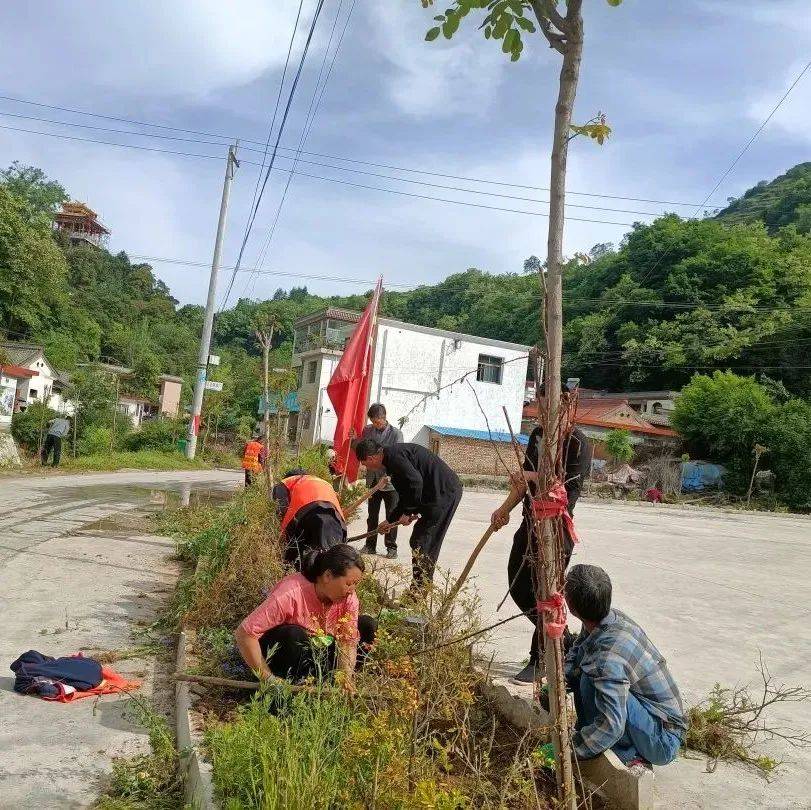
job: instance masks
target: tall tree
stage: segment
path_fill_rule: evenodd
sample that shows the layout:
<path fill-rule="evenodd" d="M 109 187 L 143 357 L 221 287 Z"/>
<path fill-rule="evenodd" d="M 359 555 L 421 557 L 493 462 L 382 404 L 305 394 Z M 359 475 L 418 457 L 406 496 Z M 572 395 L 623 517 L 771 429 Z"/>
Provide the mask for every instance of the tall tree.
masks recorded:
<path fill-rule="evenodd" d="M 540 468 L 543 492 L 549 492 L 559 475 L 556 460 L 558 456 L 563 322 L 562 318 L 563 236 L 565 217 L 565 192 L 568 143 L 575 134 L 587 135 L 602 143 L 610 131 L 601 115 L 584 125 L 573 125 L 572 118 L 579 77 L 583 46 L 582 0 L 470 0 L 455 0 L 451 8 L 433 18 L 440 24 L 427 32 L 425 39 L 452 38 L 463 19 L 473 11 L 486 12 L 481 27 L 486 38 L 501 41 L 502 51 L 517 62 L 524 48 L 523 36 L 537 32 L 533 17 L 549 46 L 559 52 L 562 58 L 555 109 L 551 156 L 549 216 L 546 265 L 537 269 L 539 282 L 545 293 L 541 327 L 546 341 L 546 365 L 544 445 Z M 562 644 L 547 637 L 545 647 L 546 672 L 549 683 L 560 798 L 567 809 L 576 807 L 562 671 Z M 540 579 L 541 597 L 547 599 L 556 590 L 561 572 L 555 570 L 556 550 L 555 526 L 550 519 L 541 522 Z M 421 0 L 423 7 L 431 6 L 434 0 Z M 622 0 L 607 0 L 610 5 L 617 6 Z"/>
<path fill-rule="evenodd" d="M 15 160 L 6 170 L 0 171 L 0 184 L 4 185 L 9 192 L 25 201 L 29 212 L 29 217 L 50 226 L 54 214 L 58 211 L 60 206 L 69 199 L 68 195 L 64 187 L 56 181 L 49 180 L 43 171 L 36 167 L 24 165 Z"/>

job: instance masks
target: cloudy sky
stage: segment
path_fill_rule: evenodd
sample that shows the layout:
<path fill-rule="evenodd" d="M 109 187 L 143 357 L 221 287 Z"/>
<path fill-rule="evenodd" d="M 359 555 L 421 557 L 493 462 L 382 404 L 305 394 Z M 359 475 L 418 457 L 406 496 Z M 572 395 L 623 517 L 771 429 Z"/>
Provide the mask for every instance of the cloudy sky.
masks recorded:
<path fill-rule="evenodd" d="M 544 255 L 545 192 L 399 171 L 369 163 L 541 188 L 548 185 L 548 152 L 559 56 L 531 37 L 520 62 L 513 65 L 469 23 L 451 41 L 423 42 L 432 15 L 413 0 L 325 0 L 281 143 L 297 148 L 325 53 L 327 69 L 351 8 L 347 29 L 306 143 L 302 154 L 269 245 L 265 245 L 289 174 L 273 171 L 245 255 L 245 267 L 262 267 L 262 274 L 240 274 L 232 296 L 268 297 L 277 287 L 304 284 L 317 293 L 361 292 L 381 272 L 392 287 L 431 282 L 473 266 L 494 272 L 517 271 L 529 254 Z M 34 163 L 95 209 L 112 232 L 110 247 L 130 254 L 191 262 L 210 261 L 222 182 L 226 138 L 241 137 L 243 162 L 235 178 L 224 263 L 233 265 L 244 230 L 277 93 L 299 0 L 72 2 L 32 0 L 0 6 L 0 96 L 146 123 L 133 125 L 0 99 L 0 163 Z M 603 148 L 578 138 L 570 153 L 568 222 L 564 249 L 570 254 L 604 241 L 618 242 L 630 224 L 670 209 L 690 216 L 708 193 L 811 56 L 811 21 L 806 0 L 689 0 L 678 2 L 627 0 L 615 10 L 603 0 L 585 0 L 586 46 L 575 118 L 581 122 L 604 110 L 615 133 Z M 726 199 L 811 157 L 811 71 L 805 76 L 708 205 L 723 205 Z M 155 269 L 182 302 L 204 301 L 207 269 L 155 259 Z M 193 157 L 48 137 L 30 130 L 214 157 Z M 473 207 L 368 189 L 349 183 L 531 212 L 535 215 Z M 305 0 L 292 60 L 297 64 L 317 0 Z M 124 135 L 90 127 L 162 134 L 165 138 Z M 311 280 L 305 276 L 333 276 L 356 281 Z M 179 130 L 223 134 L 225 140 Z M 292 160 L 279 158 L 278 169 L 291 168 Z"/>

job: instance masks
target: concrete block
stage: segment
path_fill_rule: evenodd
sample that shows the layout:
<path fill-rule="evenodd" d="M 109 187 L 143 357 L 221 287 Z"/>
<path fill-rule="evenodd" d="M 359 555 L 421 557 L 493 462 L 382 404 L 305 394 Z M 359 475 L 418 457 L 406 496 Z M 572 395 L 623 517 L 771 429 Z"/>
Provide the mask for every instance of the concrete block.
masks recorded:
<path fill-rule="evenodd" d="M 10 433 L 0 432 L 0 467 L 21 467 L 21 461 L 16 443 Z"/>
<path fill-rule="evenodd" d="M 611 750 L 591 760 L 583 760 L 578 763 L 582 779 L 598 793 L 603 796 L 618 810 L 654 810 L 654 775 L 652 770 L 645 770 L 642 776 L 637 777 L 628 770 Z"/>

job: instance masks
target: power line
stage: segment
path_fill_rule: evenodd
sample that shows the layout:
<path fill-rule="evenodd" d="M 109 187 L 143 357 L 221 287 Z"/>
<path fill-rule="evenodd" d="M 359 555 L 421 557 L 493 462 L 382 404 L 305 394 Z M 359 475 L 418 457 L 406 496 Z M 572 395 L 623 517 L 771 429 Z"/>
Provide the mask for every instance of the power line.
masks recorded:
<path fill-rule="evenodd" d="M 710 310 L 745 310 L 744 314 L 764 312 L 787 311 L 811 312 L 811 306 L 784 305 L 780 306 L 742 305 L 734 307 L 728 304 L 712 304 L 665 301 L 641 301 L 629 300 L 615 300 L 608 303 L 627 306 L 660 307 L 687 310 L 705 309 Z M 331 281 L 350 284 L 367 285 L 370 290 L 377 281 L 370 279 L 328 275 L 306 274 L 295 272 L 242 268 L 240 272 L 270 277 L 291 278 L 298 280 L 306 280 Z M 419 285 L 400 283 L 387 283 L 386 288 L 394 292 L 415 292 L 439 287 L 441 292 L 465 291 L 469 289 L 469 285 L 456 286 L 440 282 L 434 284 L 427 282 Z M 185 259 L 134 254 L 129 254 L 129 259 L 137 259 L 149 262 L 170 264 L 195 268 L 209 266 L 205 262 Z M 588 303 L 602 305 L 607 304 L 603 299 L 564 295 L 564 303 Z M 484 276 L 481 281 L 498 283 L 498 276 Z M 222 267 L 222 270 L 233 270 L 234 266 Z"/>
<path fill-rule="evenodd" d="M 312 129 L 322 101 L 353 12 L 357 0 L 352 0 L 344 25 L 335 48 L 320 94 L 318 94 L 319 85 L 326 63 L 329 48 L 332 42 L 341 10 L 343 0 L 339 0 L 338 6 L 329 37 L 308 111 L 292 167 L 289 174 L 272 224 L 265 241 L 258 255 L 256 266 L 263 266 L 280 218 L 284 203 L 300 158 L 302 150 Z"/>
<path fill-rule="evenodd" d="M 7 96 L 0 95 L 0 100 L 29 105 L 107 120 L 220 139 L 220 141 L 210 141 L 126 130 L 108 128 L 6 112 L 0 112 L 1 115 L 62 125 L 85 128 L 138 137 L 149 137 L 185 141 L 195 143 L 226 146 L 233 141 L 235 136 L 177 127 L 96 113 Z M 534 191 L 549 192 L 550 188 L 484 178 L 438 172 L 317 152 L 301 150 L 301 154 L 310 156 L 415 174 Z M 567 195 L 572 195 L 693 208 L 700 207 L 694 203 L 599 193 L 582 192 L 567 189 Z M 263 142 L 255 139 L 239 137 L 243 151 L 263 152 Z M 297 152 L 297 149 L 279 144 L 279 152 Z M 259 148 L 247 146 L 251 143 L 257 144 Z"/>
<path fill-rule="evenodd" d="M 810 61 L 801 70 L 792 83 L 767 116 L 746 143 L 701 203 L 696 208 L 696 212 L 703 206 L 718 189 L 742 158 L 796 86 L 811 67 Z M 672 251 L 668 247 L 657 259 L 653 266 L 639 283 L 643 284 L 658 267 L 663 259 Z"/>
<path fill-rule="evenodd" d="M 223 300 L 222 308 L 227 305 L 239 267 L 259 209 L 277 155 L 280 142 L 296 92 L 316 26 L 319 17 L 324 4 L 324 0 L 317 0 L 317 4 L 303 48 L 299 62 L 288 96 L 271 157 L 255 203 L 248 219 L 247 229 L 238 253 L 236 264 Z"/>
<path fill-rule="evenodd" d="M 300 0 L 288 48 L 274 108 L 262 157 L 261 165 L 257 176 L 250 208 L 251 211 L 256 202 L 262 175 L 265 165 L 272 135 L 276 120 L 289 64 L 301 14 L 304 0 Z M 249 223 L 246 223 L 246 227 L 244 237 L 246 241 L 249 234 Z"/>

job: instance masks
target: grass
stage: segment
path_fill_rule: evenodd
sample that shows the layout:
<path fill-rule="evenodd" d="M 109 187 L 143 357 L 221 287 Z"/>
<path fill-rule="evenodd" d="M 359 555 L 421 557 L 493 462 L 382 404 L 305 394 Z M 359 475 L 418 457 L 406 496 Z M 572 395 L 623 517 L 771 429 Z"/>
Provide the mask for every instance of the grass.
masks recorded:
<path fill-rule="evenodd" d="M 135 452 L 116 451 L 112 453 L 99 453 L 75 457 L 64 454 L 59 465 L 61 470 L 83 472 L 90 471 L 113 471 L 123 469 L 136 469 L 170 471 L 175 470 L 200 469 L 210 469 L 213 465 L 205 460 L 197 459 L 191 462 L 178 452 L 164 452 L 152 450 L 144 450 Z"/>
<path fill-rule="evenodd" d="M 148 731 L 151 753 L 132 757 L 114 759 L 111 781 L 105 794 L 94 806 L 98 810 L 175 810 L 183 806 L 182 795 L 182 781 L 179 770 L 179 755 L 167 721 L 159 715 L 141 698 L 131 697 L 131 702 L 133 718 Z"/>

